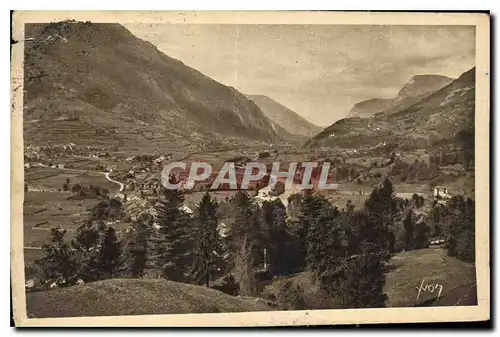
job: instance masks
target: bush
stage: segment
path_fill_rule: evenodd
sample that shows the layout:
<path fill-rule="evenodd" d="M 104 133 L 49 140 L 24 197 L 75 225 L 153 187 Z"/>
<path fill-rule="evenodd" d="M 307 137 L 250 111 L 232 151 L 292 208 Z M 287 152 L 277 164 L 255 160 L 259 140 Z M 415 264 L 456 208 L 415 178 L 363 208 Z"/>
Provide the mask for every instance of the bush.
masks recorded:
<path fill-rule="evenodd" d="M 216 282 L 210 287 L 213 289 L 218 290 L 232 296 L 237 296 L 239 292 L 239 285 L 238 283 L 232 274 L 228 274 L 222 278 L 221 282 Z"/>
<path fill-rule="evenodd" d="M 468 262 L 475 262 L 475 247 L 474 243 L 475 239 L 475 235 L 474 231 L 469 230 L 465 230 L 459 234 L 456 241 L 457 253 L 457 257 L 462 260 Z"/>
<path fill-rule="evenodd" d="M 271 196 L 278 196 L 284 193 L 285 189 L 285 184 L 279 181 L 278 181 L 273 189 L 273 190 L 268 193 Z"/>
<path fill-rule="evenodd" d="M 267 158 L 271 156 L 271 155 L 269 151 L 263 151 L 265 152 L 260 152 L 258 155 L 259 159 Z"/>
<path fill-rule="evenodd" d="M 271 280 L 273 276 L 272 277 L 272 273 L 268 270 L 259 270 L 255 272 L 254 277 L 255 282 L 261 282 L 269 280 Z"/>
<path fill-rule="evenodd" d="M 277 300 L 281 309 L 286 310 L 305 310 L 306 308 L 305 300 L 303 296 L 303 293 L 300 286 L 294 287 L 291 282 L 287 282 L 281 290 L 276 296 L 276 300 Z"/>

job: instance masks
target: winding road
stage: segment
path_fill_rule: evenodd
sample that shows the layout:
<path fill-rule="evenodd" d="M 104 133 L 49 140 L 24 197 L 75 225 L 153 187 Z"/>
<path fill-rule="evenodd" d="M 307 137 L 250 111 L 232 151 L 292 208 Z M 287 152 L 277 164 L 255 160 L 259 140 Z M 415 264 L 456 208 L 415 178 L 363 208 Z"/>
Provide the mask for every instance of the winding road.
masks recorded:
<path fill-rule="evenodd" d="M 99 172 L 97 173 L 104 174 L 106 179 L 111 182 L 118 184 L 120 187 L 119 191 L 117 192 L 122 192 L 124 188 L 125 187 L 123 183 L 113 179 L 109 177 L 110 172 Z"/>

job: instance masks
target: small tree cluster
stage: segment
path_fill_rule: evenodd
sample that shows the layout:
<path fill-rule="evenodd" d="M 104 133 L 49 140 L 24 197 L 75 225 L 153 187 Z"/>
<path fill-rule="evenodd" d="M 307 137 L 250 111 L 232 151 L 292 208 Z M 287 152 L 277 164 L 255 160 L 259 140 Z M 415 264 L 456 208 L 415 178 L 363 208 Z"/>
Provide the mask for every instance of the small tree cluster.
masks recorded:
<path fill-rule="evenodd" d="M 475 258 L 475 202 L 471 199 L 467 199 L 462 196 L 455 196 L 447 203 L 446 227 L 445 231 L 446 235 L 446 244 L 449 256 L 454 256 L 462 260 L 469 262 L 474 262 Z"/>

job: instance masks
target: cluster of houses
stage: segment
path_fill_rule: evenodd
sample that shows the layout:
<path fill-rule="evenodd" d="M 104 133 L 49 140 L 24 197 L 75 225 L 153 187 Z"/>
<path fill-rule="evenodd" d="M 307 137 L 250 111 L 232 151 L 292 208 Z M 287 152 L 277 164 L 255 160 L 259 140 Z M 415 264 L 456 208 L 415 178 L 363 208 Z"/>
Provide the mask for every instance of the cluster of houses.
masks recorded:
<path fill-rule="evenodd" d="M 452 197 L 452 196 L 446 186 L 436 186 L 434 189 L 434 193 L 433 195 L 435 200 L 439 203 L 446 203 L 446 201 Z"/>

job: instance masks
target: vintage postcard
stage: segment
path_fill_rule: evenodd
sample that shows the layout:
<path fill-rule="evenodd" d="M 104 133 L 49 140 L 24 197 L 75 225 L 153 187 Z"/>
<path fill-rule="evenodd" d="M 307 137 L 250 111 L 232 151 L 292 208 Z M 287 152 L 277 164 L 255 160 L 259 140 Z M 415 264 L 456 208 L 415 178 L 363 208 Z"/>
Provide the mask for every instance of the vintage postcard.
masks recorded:
<path fill-rule="evenodd" d="M 257 12 L 18 12 L 14 12 L 12 56 L 12 211 L 11 230 L 12 294 L 16 326 L 267 326 L 421 322 L 486 321 L 490 318 L 489 191 L 490 17 L 483 13 Z"/>

